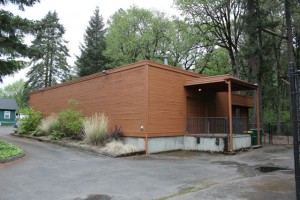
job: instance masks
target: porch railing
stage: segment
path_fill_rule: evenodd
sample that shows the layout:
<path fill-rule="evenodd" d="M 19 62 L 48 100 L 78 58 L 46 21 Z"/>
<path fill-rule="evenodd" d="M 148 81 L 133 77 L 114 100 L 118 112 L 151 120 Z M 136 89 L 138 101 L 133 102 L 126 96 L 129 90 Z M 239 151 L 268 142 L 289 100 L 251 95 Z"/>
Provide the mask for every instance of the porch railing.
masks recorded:
<path fill-rule="evenodd" d="M 213 134 L 211 135 L 218 134 L 229 134 L 229 121 L 228 117 L 189 117 L 187 118 L 186 127 L 186 133 L 189 134 L 209 134 L 207 135 Z M 256 124 L 249 123 L 247 118 L 233 118 L 233 134 L 242 134 L 252 128 L 256 128 Z"/>
<path fill-rule="evenodd" d="M 223 133 L 228 134 L 228 118 L 224 117 L 190 117 L 186 119 L 188 120 L 187 121 L 186 125 L 187 125 L 186 129 L 186 133 L 189 134 L 219 134 L 217 133 L 225 134 Z"/>

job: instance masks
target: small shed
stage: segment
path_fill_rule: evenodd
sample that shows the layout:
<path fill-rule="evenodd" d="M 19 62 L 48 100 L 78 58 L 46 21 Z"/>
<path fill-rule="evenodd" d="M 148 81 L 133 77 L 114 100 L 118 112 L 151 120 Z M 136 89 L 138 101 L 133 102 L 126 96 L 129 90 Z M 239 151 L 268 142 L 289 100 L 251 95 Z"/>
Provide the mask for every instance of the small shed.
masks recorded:
<path fill-rule="evenodd" d="M 14 126 L 16 121 L 16 117 L 18 108 L 18 106 L 15 100 L 14 99 L 6 98 L 0 98 L 0 126 Z"/>
<path fill-rule="evenodd" d="M 104 112 L 109 116 L 111 127 L 120 126 L 128 141 L 146 150 L 153 148 L 153 152 L 178 149 L 184 148 L 184 137 L 192 137 L 199 143 L 199 137 L 225 140 L 222 145 L 218 145 L 217 150 L 233 151 L 240 145 L 235 145 L 233 139 L 235 134 L 239 136 L 249 128 L 248 109 L 253 107 L 253 103 L 255 98 L 243 95 L 235 91 L 252 90 L 257 90 L 258 86 L 246 82 L 227 75 L 215 76 L 207 76 L 191 72 L 175 67 L 160 64 L 150 61 L 143 61 L 108 70 L 104 73 L 100 72 L 30 93 L 30 104 L 35 110 L 39 110 L 46 116 L 60 111 L 68 107 L 67 102 L 71 99 L 79 102 L 78 108 L 86 117 L 98 112 Z"/>

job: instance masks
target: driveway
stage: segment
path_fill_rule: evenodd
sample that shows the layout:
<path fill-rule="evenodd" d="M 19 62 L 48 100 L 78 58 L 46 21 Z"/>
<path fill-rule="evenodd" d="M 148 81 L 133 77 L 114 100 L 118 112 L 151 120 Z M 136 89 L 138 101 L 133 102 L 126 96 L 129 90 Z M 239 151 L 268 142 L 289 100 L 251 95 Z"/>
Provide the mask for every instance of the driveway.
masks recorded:
<path fill-rule="evenodd" d="M 194 152 L 175 152 L 163 154 L 150 155 L 149 157 L 139 156 L 124 158 L 112 158 L 58 146 L 22 138 L 18 138 L 7 135 L 13 130 L 5 128 L 0 128 L 0 138 L 13 143 L 24 149 L 26 154 L 25 158 L 8 166 L 0 166 L 0 199 L 5 200 L 66 199 L 85 199 L 90 195 L 90 199 L 120 199 L 124 200 L 145 199 L 221 199 L 273 199 L 295 199 L 294 170 L 283 170 L 266 173 L 258 172 L 255 168 L 265 165 L 293 169 L 293 159 L 292 148 L 287 146 L 267 146 L 263 148 L 239 153 L 233 157 L 219 154 Z"/>

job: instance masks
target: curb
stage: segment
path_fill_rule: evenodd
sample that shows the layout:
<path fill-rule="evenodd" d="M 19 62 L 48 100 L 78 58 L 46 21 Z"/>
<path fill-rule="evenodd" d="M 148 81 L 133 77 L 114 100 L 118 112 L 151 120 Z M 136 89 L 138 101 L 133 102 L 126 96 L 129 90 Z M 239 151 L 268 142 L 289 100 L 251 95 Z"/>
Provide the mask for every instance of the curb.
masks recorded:
<path fill-rule="evenodd" d="M 25 153 L 23 153 L 13 156 L 3 159 L 0 159 L 0 164 L 2 164 L 14 161 L 24 157 L 25 155 Z"/>
<path fill-rule="evenodd" d="M 103 152 L 103 153 L 100 152 L 92 148 L 86 147 L 81 146 L 77 145 L 54 140 L 46 139 L 36 137 L 27 135 L 20 135 L 13 133 L 12 132 L 11 136 L 24 138 L 36 140 L 42 142 L 53 144 L 63 147 L 71 148 L 76 149 L 81 151 L 85 151 L 95 153 L 101 155 L 103 155 L 113 157 L 118 157 L 113 155 L 108 155 Z"/>
<path fill-rule="evenodd" d="M 42 142 L 58 145 L 58 146 L 70 148 L 75 149 L 81 151 L 89 152 L 97 154 L 103 156 L 113 157 L 113 158 L 130 156 L 139 155 L 142 153 L 140 152 L 135 152 L 124 154 L 119 155 L 110 154 L 106 152 L 86 146 L 82 146 L 74 144 L 67 143 L 60 141 L 53 140 L 41 138 L 38 138 L 33 136 L 25 135 L 21 135 L 13 133 L 10 134 L 10 135 L 15 137 L 19 137 L 24 138 L 36 140 Z M 145 151 L 141 152 L 144 153 L 144 152 Z"/>

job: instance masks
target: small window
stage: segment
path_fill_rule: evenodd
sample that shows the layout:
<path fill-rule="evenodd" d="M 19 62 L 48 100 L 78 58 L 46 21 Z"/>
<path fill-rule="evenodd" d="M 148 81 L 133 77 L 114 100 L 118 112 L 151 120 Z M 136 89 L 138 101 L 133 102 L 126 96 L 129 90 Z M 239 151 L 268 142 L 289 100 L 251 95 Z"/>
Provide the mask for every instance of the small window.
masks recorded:
<path fill-rule="evenodd" d="M 10 119 L 10 111 L 4 111 L 4 119 Z"/>

